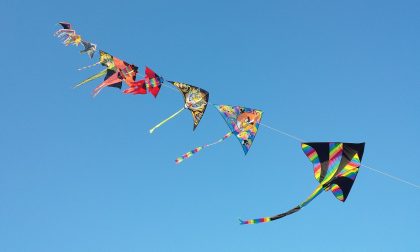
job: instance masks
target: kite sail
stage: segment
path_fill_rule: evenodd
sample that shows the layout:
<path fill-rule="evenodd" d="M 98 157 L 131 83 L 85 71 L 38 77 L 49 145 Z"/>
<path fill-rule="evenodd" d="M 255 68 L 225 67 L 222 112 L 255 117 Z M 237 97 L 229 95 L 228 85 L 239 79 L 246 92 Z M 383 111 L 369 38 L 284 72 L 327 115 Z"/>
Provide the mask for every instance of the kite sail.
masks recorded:
<path fill-rule="evenodd" d="M 137 81 L 139 82 L 132 83 L 130 84 L 128 89 L 124 91 L 124 93 L 129 94 L 146 94 L 148 90 L 155 98 L 157 96 L 164 81 L 163 77 L 162 77 L 158 75 L 151 69 L 147 67 L 145 69 L 145 78 L 142 80 Z"/>
<path fill-rule="evenodd" d="M 358 173 L 364 150 L 365 143 L 351 143 L 329 142 L 314 142 L 312 143 L 302 143 L 302 148 L 305 154 L 313 164 L 314 168 L 314 173 L 316 180 L 320 183 L 308 198 L 297 206 L 290 210 L 284 213 L 270 217 L 261 218 L 246 220 L 240 220 L 240 224 L 252 224 L 263 223 L 273 221 L 294 213 L 298 211 L 309 203 L 323 191 L 331 190 L 334 196 L 340 201 L 345 202 L 349 194 Z"/>
<path fill-rule="evenodd" d="M 246 156 L 253 142 L 258 130 L 260 122 L 262 118 L 263 111 L 239 106 L 219 105 L 215 105 L 226 122 L 230 130 L 227 134 L 217 141 L 213 143 L 204 145 L 196 148 L 188 152 L 177 158 L 176 158 L 175 162 L 178 164 L 195 154 L 203 149 L 222 142 L 224 140 L 229 137 L 233 134 L 237 137 L 242 147 Z"/>
<path fill-rule="evenodd" d="M 167 81 L 176 87 L 183 95 L 184 99 L 184 106 L 179 110 L 175 113 L 158 124 L 148 131 L 151 133 L 156 129 L 161 126 L 165 123 L 179 114 L 185 109 L 189 109 L 191 111 L 194 122 L 193 130 L 195 130 L 201 120 L 208 105 L 209 93 L 205 90 L 195 86 L 179 82 Z"/>

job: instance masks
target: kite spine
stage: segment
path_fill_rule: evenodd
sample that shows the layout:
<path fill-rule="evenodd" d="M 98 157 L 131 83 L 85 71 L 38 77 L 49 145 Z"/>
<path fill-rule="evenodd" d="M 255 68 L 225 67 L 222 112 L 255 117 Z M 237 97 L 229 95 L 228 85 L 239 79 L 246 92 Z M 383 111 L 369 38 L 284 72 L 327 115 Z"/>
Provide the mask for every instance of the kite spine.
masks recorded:
<path fill-rule="evenodd" d="M 220 143 L 231 136 L 232 134 L 232 132 L 230 132 L 226 134 L 220 139 L 215 142 L 201 146 L 197 147 L 190 151 L 175 159 L 176 164 L 178 164 L 185 160 L 186 159 L 190 158 L 190 157 L 203 149 Z"/>

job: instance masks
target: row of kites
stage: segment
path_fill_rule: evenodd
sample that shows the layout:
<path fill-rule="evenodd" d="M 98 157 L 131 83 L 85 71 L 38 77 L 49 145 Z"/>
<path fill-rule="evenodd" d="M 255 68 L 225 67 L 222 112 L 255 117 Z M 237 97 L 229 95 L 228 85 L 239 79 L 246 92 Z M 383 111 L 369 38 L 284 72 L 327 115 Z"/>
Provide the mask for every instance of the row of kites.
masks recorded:
<path fill-rule="evenodd" d="M 90 68 L 97 65 L 101 65 L 105 68 L 98 73 L 78 83 L 75 87 L 79 87 L 87 83 L 103 77 L 103 81 L 93 90 L 93 96 L 98 95 L 101 90 L 107 87 L 122 89 L 124 83 L 128 86 L 122 93 L 136 95 L 149 93 L 157 98 L 162 85 L 171 85 L 181 92 L 184 99 L 184 106 L 177 112 L 150 129 L 150 133 L 186 109 L 191 112 L 194 124 L 193 131 L 198 126 L 209 104 L 213 105 L 219 112 L 229 127 L 229 132 L 217 141 L 197 147 L 175 159 L 177 165 L 203 149 L 219 143 L 233 135 L 238 139 L 243 150 L 246 155 L 252 146 L 262 119 L 263 110 L 239 106 L 210 104 L 209 99 L 209 92 L 201 88 L 185 83 L 166 80 L 146 66 L 143 79 L 138 79 L 138 67 L 99 49 L 99 62 L 83 68 Z M 365 143 L 321 142 L 306 142 L 301 144 L 302 150 L 312 163 L 314 175 L 319 184 L 306 200 L 288 211 L 274 216 L 245 220 L 240 220 L 240 224 L 255 224 L 273 221 L 294 213 L 298 211 L 309 203 L 323 191 L 331 191 L 338 200 L 344 202 L 348 196 L 358 173 L 364 151 Z M 80 53 L 85 53 L 92 59 L 97 49 L 97 45 L 83 39 L 72 27 L 70 23 L 60 22 L 62 28 L 56 31 L 54 35 L 61 39 L 65 46 L 73 45 L 77 46 L 81 44 L 84 48 Z"/>

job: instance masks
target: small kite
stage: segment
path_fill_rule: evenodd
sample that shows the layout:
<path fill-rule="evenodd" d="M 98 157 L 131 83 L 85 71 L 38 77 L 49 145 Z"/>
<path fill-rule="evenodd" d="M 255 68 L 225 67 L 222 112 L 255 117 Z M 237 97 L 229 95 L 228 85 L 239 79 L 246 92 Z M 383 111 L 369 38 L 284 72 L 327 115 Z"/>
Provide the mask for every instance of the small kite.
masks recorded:
<path fill-rule="evenodd" d="M 196 148 L 184 154 L 180 157 L 176 158 L 175 162 L 178 164 L 189 157 L 205 148 L 219 143 L 231 136 L 233 134 L 237 137 L 242 147 L 245 154 L 247 154 L 253 142 L 258 130 L 260 122 L 262 118 L 263 111 L 239 106 L 219 105 L 215 105 L 226 122 L 230 130 L 230 131 L 217 141 L 213 143 L 204 145 Z"/>
<path fill-rule="evenodd" d="M 331 190 L 335 197 L 344 203 L 349 194 L 358 173 L 364 150 L 365 143 L 315 142 L 313 143 L 302 143 L 301 145 L 305 154 L 314 165 L 314 173 L 316 180 L 320 183 L 318 186 L 306 200 L 294 208 L 284 213 L 270 217 L 246 220 L 240 220 L 240 224 L 255 224 L 273 221 L 294 213 L 298 211 L 309 203 L 323 191 Z"/>
<path fill-rule="evenodd" d="M 209 94 L 206 90 L 187 84 L 179 82 L 167 81 L 176 87 L 183 94 L 184 100 L 184 106 L 178 111 L 149 130 L 150 133 L 153 133 L 155 129 L 161 126 L 168 121 L 176 116 L 180 113 L 185 109 L 189 109 L 191 111 L 194 122 L 193 130 L 195 130 L 203 116 L 208 104 Z"/>
<path fill-rule="evenodd" d="M 84 49 L 79 53 L 85 53 L 91 58 L 93 58 L 94 54 L 96 51 L 96 46 L 97 48 L 96 44 L 93 44 L 93 43 L 82 40 L 81 42 L 84 47 Z"/>
<path fill-rule="evenodd" d="M 62 27 L 62 29 L 60 29 L 57 31 L 56 31 L 54 35 L 58 37 L 63 39 L 63 43 L 67 46 L 73 44 L 77 46 L 82 42 L 82 39 L 80 35 L 76 34 L 76 31 L 73 29 L 72 28 L 71 24 L 66 22 L 59 22 L 59 23 Z"/>
<path fill-rule="evenodd" d="M 163 77 L 162 77 L 158 75 L 151 69 L 147 67 L 145 69 L 145 77 L 144 79 L 132 84 L 127 90 L 124 90 L 124 93 L 129 94 L 146 94 L 148 90 L 155 98 L 157 96 L 164 81 Z"/>

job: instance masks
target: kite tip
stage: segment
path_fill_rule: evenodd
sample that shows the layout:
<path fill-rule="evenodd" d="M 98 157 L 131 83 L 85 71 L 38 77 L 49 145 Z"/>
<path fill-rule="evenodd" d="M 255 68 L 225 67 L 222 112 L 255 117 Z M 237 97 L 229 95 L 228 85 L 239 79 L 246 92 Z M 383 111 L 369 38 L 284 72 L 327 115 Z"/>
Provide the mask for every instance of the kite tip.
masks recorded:
<path fill-rule="evenodd" d="M 154 131 L 154 129 L 150 129 L 149 132 L 151 135 Z"/>
<path fill-rule="evenodd" d="M 243 220 L 239 218 L 238 221 L 239 219 L 240 225 L 244 225 L 245 224 L 245 220 L 244 222 Z"/>

